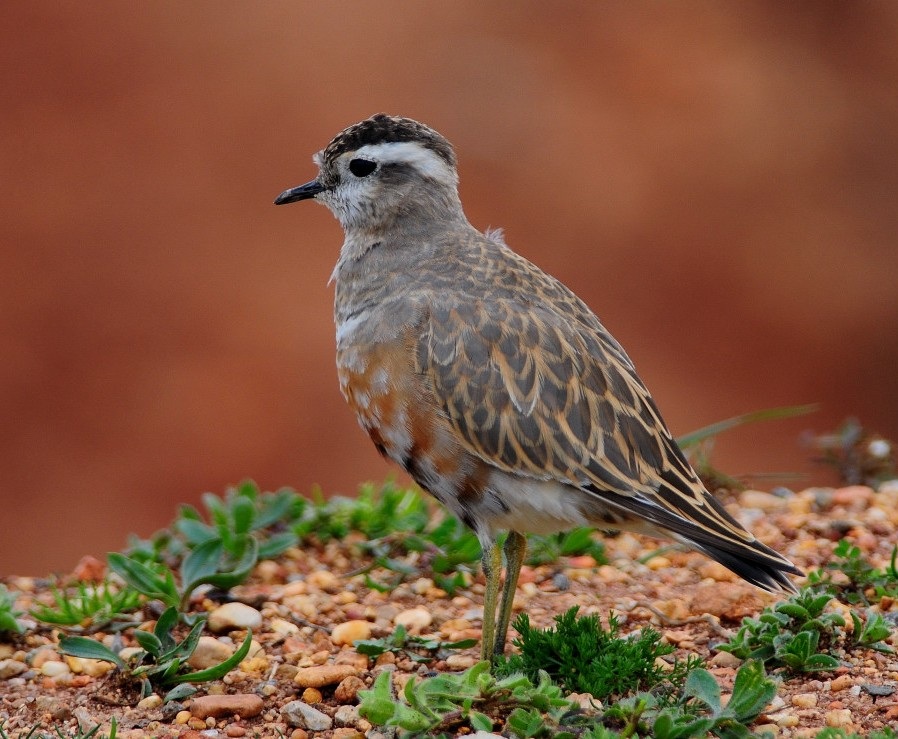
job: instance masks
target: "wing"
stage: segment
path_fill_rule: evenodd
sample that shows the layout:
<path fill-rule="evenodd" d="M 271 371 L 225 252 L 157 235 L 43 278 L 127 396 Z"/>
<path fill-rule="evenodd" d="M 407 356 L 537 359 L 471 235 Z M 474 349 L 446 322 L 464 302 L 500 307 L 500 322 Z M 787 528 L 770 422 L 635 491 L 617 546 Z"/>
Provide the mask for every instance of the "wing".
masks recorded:
<path fill-rule="evenodd" d="M 469 451 L 501 470 L 573 485 L 628 515 L 648 521 L 659 530 L 694 545 L 763 587 L 789 585 L 779 570 L 795 567 L 747 533 L 706 491 L 674 440 L 626 354 L 591 313 L 577 319 L 519 299 L 504 297 L 463 301 L 447 298 L 443 304 L 432 306 L 417 348 L 417 371 L 428 377 L 439 404 Z M 762 576 L 740 564 L 740 557 L 763 562 Z"/>

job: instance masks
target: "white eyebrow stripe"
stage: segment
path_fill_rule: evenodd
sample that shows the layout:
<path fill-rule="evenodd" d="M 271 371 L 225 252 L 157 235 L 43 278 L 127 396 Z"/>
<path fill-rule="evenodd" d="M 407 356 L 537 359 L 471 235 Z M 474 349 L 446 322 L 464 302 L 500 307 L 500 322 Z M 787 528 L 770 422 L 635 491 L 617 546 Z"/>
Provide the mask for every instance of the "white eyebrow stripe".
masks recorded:
<path fill-rule="evenodd" d="M 394 162 L 409 164 L 415 167 L 422 175 L 453 186 L 457 185 L 458 179 L 454 168 L 450 167 L 443 158 L 430 149 L 415 142 L 387 142 L 389 143 L 370 144 L 361 147 L 353 153 L 353 158 L 357 157 L 383 163 Z"/>

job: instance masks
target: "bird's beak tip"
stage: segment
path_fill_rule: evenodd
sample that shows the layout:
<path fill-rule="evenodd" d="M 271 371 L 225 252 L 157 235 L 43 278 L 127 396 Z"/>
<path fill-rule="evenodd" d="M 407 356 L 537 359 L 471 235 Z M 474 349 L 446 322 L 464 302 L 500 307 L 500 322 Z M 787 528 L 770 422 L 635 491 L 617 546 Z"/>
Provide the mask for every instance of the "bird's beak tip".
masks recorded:
<path fill-rule="evenodd" d="M 316 180 L 304 184 L 284 191 L 274 201 L 274 205 L 279 205 L 286 204 L 312 198 L 326 189 Z"/>

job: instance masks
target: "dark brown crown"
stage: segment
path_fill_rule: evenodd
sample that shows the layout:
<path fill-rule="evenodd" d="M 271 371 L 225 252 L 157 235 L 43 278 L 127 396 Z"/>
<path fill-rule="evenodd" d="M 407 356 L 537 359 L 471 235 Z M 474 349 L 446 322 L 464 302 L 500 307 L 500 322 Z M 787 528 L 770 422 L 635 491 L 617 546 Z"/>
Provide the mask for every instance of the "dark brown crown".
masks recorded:
<path fill-rule="evenodd" d="M 348 127 L 334 138 L 323 151 L 324 161 L 330 161 L 349 151 L 353 151 L 363 146 L 382 143 L 417 142 L 435 152 L 452 167 L 456 167 L 456 157 L 451 144 L 441 135 L 427 126 L 413 119 L 389 116 L 383 113 L 379 113 L 365 120 Z"/>

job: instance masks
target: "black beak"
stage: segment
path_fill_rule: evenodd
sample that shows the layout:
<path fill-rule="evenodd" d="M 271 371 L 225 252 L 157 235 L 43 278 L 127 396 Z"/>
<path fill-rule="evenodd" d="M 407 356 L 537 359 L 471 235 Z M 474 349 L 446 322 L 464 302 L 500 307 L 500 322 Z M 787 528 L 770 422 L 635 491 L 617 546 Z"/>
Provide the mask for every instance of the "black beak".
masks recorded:
<path fill-rule="evenodd" d="M 275 199 L 274 204 L 278 205 L 285 204 L 312 198 L 327 189 L 316 180 L 301 185 L 287 190 L 283 192 Z"/>

